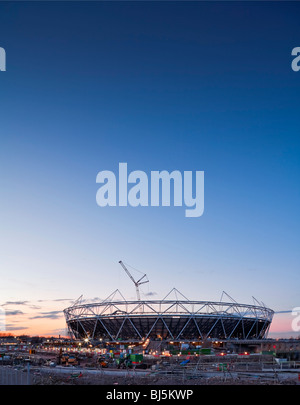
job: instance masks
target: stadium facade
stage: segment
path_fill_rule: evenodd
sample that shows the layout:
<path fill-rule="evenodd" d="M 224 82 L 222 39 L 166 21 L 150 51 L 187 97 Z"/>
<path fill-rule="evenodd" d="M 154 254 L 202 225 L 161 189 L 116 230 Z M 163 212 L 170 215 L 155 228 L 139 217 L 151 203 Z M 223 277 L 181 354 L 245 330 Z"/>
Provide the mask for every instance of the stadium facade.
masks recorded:
<path fill-rule="evenodd" d="M 272 320 L 274 311 L 257 301 L 254 305 L 240 304 L 231 299 L 226 302 L 220 301 L 216 302 L 210 301 L 192 301 L 183 296 L 178 290 L 173 289 L 163 300 L 142 300 L 128 301 L 121 294 L 121 299 L 116 299 L 117 290 L 103 302 L 83 304 L 78 302 L 63 311 L 69 331 L 75 339 L 87 339 L 109 342 L 142 342 L 146 340 L 183 341 L 196 341 L 210 339 L 263 339 L 268 333 Z M 169 299 L 172 292 L 176 295 L 174 299 Z"/>

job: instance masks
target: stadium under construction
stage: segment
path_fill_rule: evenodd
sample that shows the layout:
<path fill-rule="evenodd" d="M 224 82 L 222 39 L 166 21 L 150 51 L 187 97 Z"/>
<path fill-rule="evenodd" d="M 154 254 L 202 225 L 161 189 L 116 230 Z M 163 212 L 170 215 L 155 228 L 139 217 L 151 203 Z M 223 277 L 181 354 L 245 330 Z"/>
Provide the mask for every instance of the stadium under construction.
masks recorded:
<path fill-rule="evenodd" d="M 110 343 L 140 343 L 152 341 L 171 342 L 198 342 L 219 340 L 226 341 L 260 341 L 266 337 L 271 324 L 274 312 L 255 299 L 252 305 L 238 303 L 224 292 L 219 302 L 207 301 L 191 301 L 174 288 L 162 300 L 140 300 L 139 285 L 149 282 L 145 273 L 137 282 L 121 260 L 121 265 L 136 286 L 137 300 L 131 301 L 126 300 L 118 290 L 114 291 L 109 297 L 99 303 L 83 304 L 80 297 L 72 306 L 64 310 L 65 319 L 70 333 L 75 339 L 96 341 Z M 226 296 L 226 301 L 222 299 Z"/>

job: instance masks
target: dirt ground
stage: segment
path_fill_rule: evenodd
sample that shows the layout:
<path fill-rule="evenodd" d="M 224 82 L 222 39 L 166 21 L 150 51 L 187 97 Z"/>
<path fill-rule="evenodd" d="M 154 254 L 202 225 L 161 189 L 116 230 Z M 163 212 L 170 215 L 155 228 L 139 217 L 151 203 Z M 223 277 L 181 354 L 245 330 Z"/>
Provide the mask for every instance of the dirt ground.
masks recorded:
<path fill-rule="evenodd" d="M 226 377 L 194 378 L 171 377 L 153 375 L 147 376 L 109 376 L 101 375 L 97 376 L 85 374 L 83 372 L 81 376 L 79 375 L 74 376 L 70 375 L 61 376 L 54 373 L 49 375 L 37 375 L 34 379 L 34 385 L 140 385 L 145 386 L 149 385 L 166 386 L 203 385 L 300 385 L 295 379 L 288 379 L 284 381 L 272 380 L 262 380 L 247 378 L 239 378 L 235 379 Z"/>

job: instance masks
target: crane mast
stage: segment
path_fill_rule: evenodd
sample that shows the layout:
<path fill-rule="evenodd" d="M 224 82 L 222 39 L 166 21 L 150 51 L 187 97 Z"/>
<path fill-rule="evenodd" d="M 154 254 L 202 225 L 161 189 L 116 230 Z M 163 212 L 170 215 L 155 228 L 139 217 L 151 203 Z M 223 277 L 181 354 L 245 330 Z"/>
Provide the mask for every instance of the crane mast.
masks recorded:
<path fill-rule="evenodd" d="M 138 301 L 140 301 L 140 298 L 139 285 L 144 284 L 149 282 L 149 280 L 144 280 L 145 276 L 146 277 L 148 276 L 145 274 L 137 281 L 135 280 L 131 274 L 122 261 L 119 261 L 120 264 L 127 274 L 134 284 L 135 285 L 137 297 Z M 143 280 L 145 281 L 142 281 Z"/>

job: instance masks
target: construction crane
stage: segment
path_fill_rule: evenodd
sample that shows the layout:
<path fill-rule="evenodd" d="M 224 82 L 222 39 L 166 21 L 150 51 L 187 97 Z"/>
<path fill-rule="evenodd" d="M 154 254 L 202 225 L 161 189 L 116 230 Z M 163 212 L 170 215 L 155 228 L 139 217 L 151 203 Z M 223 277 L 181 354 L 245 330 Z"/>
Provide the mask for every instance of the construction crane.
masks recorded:
<path fill-rule="evenodd" d="M 149 279 L 142 281 L 146 276 L 147 279 L 147 275 L 145 274 L 137 281 L 135 281 L 135 280 L 126 267 L 122 261 L 119 261 L 120 264 L 123 268 L 129 277 L 133 282 L 136 288 L 136 292 L 138 301 L 140 301 L 140 298 L 139 285 L 144 284 L 149 282 Z"/>

